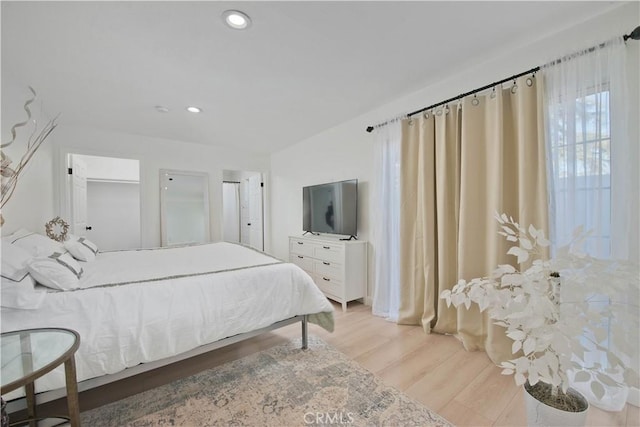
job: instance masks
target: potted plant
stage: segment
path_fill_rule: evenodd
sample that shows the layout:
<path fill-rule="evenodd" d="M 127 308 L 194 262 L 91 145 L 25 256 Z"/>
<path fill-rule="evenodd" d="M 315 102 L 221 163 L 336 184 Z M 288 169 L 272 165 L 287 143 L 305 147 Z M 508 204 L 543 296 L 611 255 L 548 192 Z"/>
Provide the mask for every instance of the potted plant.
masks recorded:
<path fill-rule="evenodd" d="M 523 385 L 526 391 L 528 421 L 530 425 L 584 425 L 588 404 L 582 395 L 569 387 L 570 382 L 587 384 L 595 397 L 602 398 L 607 387 L 617 387 L 638 380 L 638 366 L 632 359 L 637 356 L 638 313 L 621 302 L 630 291 L 637 292 L 639 277 L 637 264 L 592 258 L 580 250 L 589 234 L 578 229 L 569 245 L 559 249 L 553 260 L 544 257 L 550 244 L 543 231 L 530 226 L 526 229 L 505 214 L 495 216 L 501 227 L 499 234 L 515 244 L 506 253 L 516 257 L 519 268 L 509 265 L 499 265 L 490 277 L 475 278 L 469 281 L 461 280 L 450 290 L 442 291 L 441 296 L 449 305 L 470 307 L 473 302 L 483 311 L 487 310 L 494 323 L 505 328 L 507 336 L 512 340 L 513 359 L 502 362 L 503 374 L 513 374 L 517 385 Z M 610 332 L 619 330 L 632 332 L 636 339 L 626 339 Z M 597 363 L 589 358 L 597 351 L 603 356 Z M 593 299 L 606 300 L 608 304 L 592 304 Z"/>

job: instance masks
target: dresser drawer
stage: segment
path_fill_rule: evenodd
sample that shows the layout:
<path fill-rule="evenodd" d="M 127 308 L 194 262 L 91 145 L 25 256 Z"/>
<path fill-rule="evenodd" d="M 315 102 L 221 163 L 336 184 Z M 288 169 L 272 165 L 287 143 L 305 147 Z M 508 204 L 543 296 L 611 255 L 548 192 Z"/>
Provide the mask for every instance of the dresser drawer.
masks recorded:
<path fill-rule="evenodd" d="M 314 270 L 314 260 L 303 255 L 291 254 L 290 257 L 290 262 L 291 262 L 297 265 L 307 272 L 313 272 Z"/>
<path fill-rule="evenodd" d="M 317 273 L 314 277 L 317 285 L 322 292 L 336 297 L 341 298 L 343 294 L 343 285 L 340 281 L 318 274 Z"/>
<path fill-rule="evenodd" d="M 290 253 L 297 254 L 310 257 L 314 255 L 314 249 L 318 247 L 317 244 L 306 241 L 294 239 L 290 239 Z"/>
<path fill-rule="evenodd" d="M 344 273 L 344 268 L 342 264 L 334 263 L 336 262 L 314 260 L 313 264 L 314 271 L 320 276 L 326 276 L 326 277 L 338 280 L 342 280 Z"/>
<path fill-rule="evenodd" d="M 344 250 L 343 246 L 326 243 L 320 243 L 314 248 L 313 257 L 321 260 L 325 260 L 331 262 L 337 262 L 342 263 L 344 259 Z"/>

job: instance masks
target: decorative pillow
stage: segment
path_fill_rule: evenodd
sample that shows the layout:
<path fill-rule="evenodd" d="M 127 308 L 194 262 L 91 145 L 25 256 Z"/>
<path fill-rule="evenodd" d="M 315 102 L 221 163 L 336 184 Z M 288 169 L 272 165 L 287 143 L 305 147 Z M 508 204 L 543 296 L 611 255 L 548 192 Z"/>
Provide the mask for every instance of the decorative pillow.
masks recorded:
<path fill-rule="evenodd" d="M 1 238 L 6 239 L 11 243 L 17 239 L 33 233 L 33 232 L 20 228 L 11 234 L 7 236 L 4 236 Z"/>
<path fill-rule="evenodd" d="M 42 304 L 46 295 L 46 291 L 42 289 L 35 290 L 35 281 L 28 273 L 21 281 L 15 281 L 2 277 L 0 285 L 0 305 L 7 308 L 22 309 L 26 310 L 39 308 Z"/>
<path fill-rule="evenodd" d="M 98 248 L 95 244 L 84 237 L 78 237 L 72 235 L 69 240 L 64 243 L 64 248 L 70 252 L 73 257 L 81 261 L 89 262 L 94 260 L 98 252 Z"/>
<path fill-rule="evenodd" d="M 20 247 L 28 251 L 33 256 L 41 257 L 50 255 L 55 252 L 64 252 L 64 248 L 62 244 L 45 236 L 35 233 L 31 233 L 26 235 L 18 237 L 12 240 L 12 244 Z"/>
<path fill-rule="evenodd" d="M 63 253 L 56 252 L 48 257 L 38 258 L 34 258 L 28 265 L 29 272 L 38 283 L 44 286 L 61 290 L 69 290 L 76 289 L 79 284 L 79 279 L 84 271 L 75 259 L 68 253 Z"/>
<path fill-rule="evenodd" d="M 34 257 L 31 254 L 21 247 L 11 244 L 7 238 L 2 238 L 1 259 L 1 273 L 2 277 L 16 281 L 21 281 L 28 274 L 27 265 L 29 261 Z"/>

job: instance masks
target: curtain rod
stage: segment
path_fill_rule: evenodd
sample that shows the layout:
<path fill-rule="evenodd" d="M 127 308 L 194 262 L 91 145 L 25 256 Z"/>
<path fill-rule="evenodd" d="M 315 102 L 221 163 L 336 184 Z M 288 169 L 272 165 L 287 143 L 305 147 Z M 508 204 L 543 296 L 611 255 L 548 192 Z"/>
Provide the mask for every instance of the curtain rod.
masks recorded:
<path fill-rule="evenodd" d="M 498 81 L 459 95 L 438 103 L 420 109 L 407 114 L 406 116 L 409 117 L 454 101 L 499 85 L 522 76 L 529 74 L 534 74 L 542 68 L 539 66 L 526 71 Z M 640 26 L 637 26 L 630 34 L 626 34 L 622 36 L 625 42 L 629 39 L 636 40 L 640 40 Z M 381 127 L 387 125 L 390 121 L 386 121 L 373 126 L 368 126 L 366 130 L 369 134 L 377 127 Z M 605 42 L 596 46 L 591 47 L 577 53 L 586 53 L 591 52 L 606 45 Z M 557 59 L 546 65 L 558 63 L 572 55 L 567 55 L 562 58 Z"/>

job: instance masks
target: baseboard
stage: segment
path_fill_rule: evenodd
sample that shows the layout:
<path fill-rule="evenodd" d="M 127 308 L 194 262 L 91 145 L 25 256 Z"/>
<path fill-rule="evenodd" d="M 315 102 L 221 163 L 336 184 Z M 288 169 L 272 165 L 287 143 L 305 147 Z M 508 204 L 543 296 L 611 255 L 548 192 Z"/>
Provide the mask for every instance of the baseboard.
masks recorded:
<path fill-rule="evenodd" d="M 636 387 L 630 387 L 627 399 L 627 403 L 628 403 L 637 407 L 640 407 L 640 389 Z"/>

